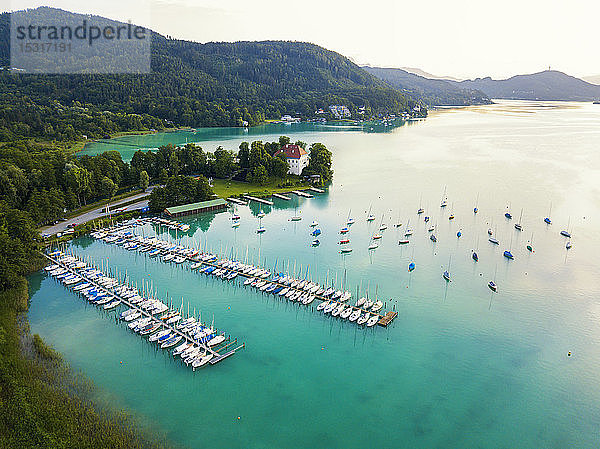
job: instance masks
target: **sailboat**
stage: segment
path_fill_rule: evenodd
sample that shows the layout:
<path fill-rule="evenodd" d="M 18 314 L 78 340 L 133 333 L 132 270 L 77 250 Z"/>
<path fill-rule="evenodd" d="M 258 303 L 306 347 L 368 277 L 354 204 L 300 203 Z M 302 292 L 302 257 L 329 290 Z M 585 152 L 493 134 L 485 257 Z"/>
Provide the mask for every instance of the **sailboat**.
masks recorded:
<path fill-rule="evenodd" d="M 492 237 L 492 234 L 491 229 L 488 229 L 488 233 L 490 236 L 491 237 L 487 240 L 490 242 L 497 245 L 499 244 L 499 241 L 494 237 Z"/>
<path fill-rule="evenodd" d="M 453 206 L 454 204 L 453 202 L 452 207 L 452 211 L 448 218 L 449 220 L 453 220 L 455 217 L 453 212 L 454 208 Z"/>
<path fill-rule="evenodd" d="M 352 218 L 351 217 L 351 210 L 350 208 L 349 213 L 347 219 L 347 225 L 351 225 L 356 221 Z"/>
<path fill-rule="evenodd" d="M 290 220 L 293 221 L 300 221 L 301 219 L 301 218 L 297 213 L 297 208 L 296 206 L 294 216 L 292 216 Z"/>
<path fill-rule="evenodd" d="M 446 282 L 450 282 L 451 280 L 449 272 L 451 260 L 451 257 L 449 260 L 448 269 L 444 271 L 442 275 Z"/>
<path fill-rule="evenodd" d="M 475 206 L 473 210 L 474 214 L 477 214 L 478 212 L 478 206 L 479 192 L 477 195 Z"/>
<path fill-rule="evenodd" d="M 424 213 L 424 209 L 422 207 L 422 195 L 421 195 L 419 208 L 417 212 L 418 215 L 419 213 L 419 215 L 423 213 Z"/>
<path fill-rule="evenodd" d="M 402 226 L 402 223 L 400 221 L 400 210 L 398 213 L 398 219 L 395 225 L 396 228 L 398 228 Z"/>
<path fill-rule="evenodd" d="M 472 258 L 476 263 L 479 259 L 478 260 L 478 255 L 476 251 L 476 250 L 478 247 L 478 242 L 479 238 L 477 237 L 475 248 L 477 248 L 472 251 Z"/>
<path fill-rule="evenodd" d="M 512 260 L 514 259 L 514 257 L 511 252 L 510 250 L 512 246 L 512 236 L 511 238 L 511 243 L 509 247 L 509 250 L 505 250 L 503 254 L 507 259 Z"/>
<path fill-rule="evenodd" d="M 410 224 L 410 218 L 407 223 L 407 228 L 405 232 L 404 236 L 407 237 L 411 236 L 413 233 L 409 226 Z"/>
<path fill-rule="evenodd" d="M 569 250 L 572 248 L 572 242 L 570 241 L 568 241 L 566 245 L 566 249 Z"/>
<path fill-rule="evenodd" d="M 259 218 L 259 227 L 256 232 L 260 234 L 260 233 L 264 233 L 266 230 L 262 225 L 262 223 L 261 225 L 262 220 L 263 219 Z"/>
<path fill-rule="evenodd" d="M 367 218 L 366 220 L 369 222 L 375 220 L 375 216 L 371 213 L 372 206 L 370 206 Z"/>
<path fill-rule="evenodd" d="M 315 220 L 314 219 L 310 225 L 310 227 L 315 227 L 319 225 L 318 221 Z"/>
<path fill-rule="evenodd" d="M 457 238 L 460 238 L 462 236 L 462 232 L 459 230 L 457 233 Z"/>
<path fill-rule="evenodd" d="M 260 209 L 259 213 L 257 215 L 258 218 L 264 218 L 266 214 L 264 213 L 262 209 Z"/>
<path fill-rule="evenodd" d="M 414 262 L 410 262 L 408 266 L 408 271 L 411 272 L 414 270 L 416 266 Z"/>
<path fill-rule="evenodd" d="M 442 194 L 442 199 L 440 205 L 442 208 L 447 206 L 447 202 L 446 189 L 447 188 L 445 185 L 443 195 Z"/>
<path fill-rule="evenodd" d="M 533 252 L 532 241 L 533 243 L 533 232 L 530 240 L 526 247 L 528 251 Z"/>
<path fill-rule="evenodd" d="M 548 216 L 545 219 L 544 217 L 544 222 L 549 225 L 551 224 L 551 219 L 549 218 L 551 214 L 552 204 L 553 203 L 550 203 L 550 207 Z"/>
<path fill-rule="evenodd" d="M 379 229 L 381 231 L 383 231 L 387 229 L 387 225 L 384 222 L 384 214 L 382 214 L 382 218 L 381 223 Z"/>
<path fill-rule="evenodd" d="M 497 264 L 496 267 L 494 276 L 494 280 L 490 280 L 488 283 L 488 287 L 494 292 L 497 292 L 497 285 L 495 282 L 497 271 Z"/>
<path fill-rule="evenodd" d="M 522 231 L 522 224 L 521 224 L 523 212 L 523 208 L 522 207 L 520 214 L 519 220 L 517 224 L 516 222 L 514 226 L 516 230 L 521 231 Z"/>
<path fill-rule="evenodd" d="M 569 217 L 568 227 L 567 225 L 567 230 L 564 230 L 560 231 L 560 235 L 565 236 L 563 237 L 571 238 L 571 234 L 569 230 L 570 224 L 570 219 Z"/>
<path fill-rule="evenodd" d="M 373 250 L 377 248 L 378 248 L 379 245 L 373 241 L 368 247 L 368 250 Z"/>
<path fill-rule="evenodd" d="M 511 206 L 507 206 L 507 213 L 506 211 L 504 215 L 508 220 L 512 219 L 512 216 L 509 209 L 510 207 Z"/>

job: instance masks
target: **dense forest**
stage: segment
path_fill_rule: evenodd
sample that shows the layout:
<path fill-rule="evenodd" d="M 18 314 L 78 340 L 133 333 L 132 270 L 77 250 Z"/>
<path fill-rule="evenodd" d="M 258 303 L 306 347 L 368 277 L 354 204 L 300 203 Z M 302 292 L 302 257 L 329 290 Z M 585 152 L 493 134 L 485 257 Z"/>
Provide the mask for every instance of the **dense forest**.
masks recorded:
<path fill-rule="evenodd" d="M 360 107 L 365 107 L 364 118 L 412 110 L 417 103 L 339 54 L 310 43 L 271 41 L 203 44 L 166 38 L 156 33 L 151 34 L 151 73 L 138 75 L 48 75 L 26 74 L 0 70 L 0 140 L 34 137 L 65 141 L 86 136 L 99 137 L 119 131 L 161 129 L 167 126 L 241 126 L 244 121 L 251 125 L 290 114 L 306 118 L 313 117 L 316 110 L 335 104 L 345 104 L 356 117 Z M 10 15 L 5 13 L 0 15 L 0 66 L 9 67 L 9 37 Z M 51 17 L 57 10 L 50 8 L 39 8 Z"/>

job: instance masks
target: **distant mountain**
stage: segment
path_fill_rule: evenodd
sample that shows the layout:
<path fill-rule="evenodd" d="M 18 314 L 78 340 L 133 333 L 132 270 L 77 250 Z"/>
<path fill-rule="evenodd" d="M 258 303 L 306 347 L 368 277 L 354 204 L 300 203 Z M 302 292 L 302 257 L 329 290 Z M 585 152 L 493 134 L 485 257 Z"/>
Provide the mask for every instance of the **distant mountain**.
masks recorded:
<path fill-rule="evenodd" d="M 590 76 L 582 77 L 583 80 L 589 83 L 593 84 L 600 85 L 600 75 L 592 75 L 594 76 Z"/>
<path fill-rule="evenodd" d="M 547 70 L 542 72 L 525 75 L 519 75 L 503 80 L 494 80 L 489 77 L 459 82 L 449 82 L 458 87 L 481 90 L 491 98 L 534 100 L 594 101 L 600 99 L 600 86 L 582 80 L 558 71 Z"/>
<path fill-rule="evenodd" d="M 424 77 L 430 79 L 450 80 L 453 81 L 462 81 L 462 79 L 457 78 L 450 76 L 441 76 L 435 75 L 418 68 L 408 67 L 402 67 L 399 69 L 401 69 L 410 73 Z"/>
<path fill-rule="evenodd" d="M 400 90 L 406 95 L 413 99 L 421 101 L 429 106 L 460 106 L 478 104 L 487 104 L 491 103 L 490 99 L 483 92 L 469 88 L 458 87 L 449 81 L 432 79 L 410 73 L 406 70 L 394 68 L 381 68 L 364 66 L 363 68 L 368 72 L 386 82 L 391 86 Z"/>

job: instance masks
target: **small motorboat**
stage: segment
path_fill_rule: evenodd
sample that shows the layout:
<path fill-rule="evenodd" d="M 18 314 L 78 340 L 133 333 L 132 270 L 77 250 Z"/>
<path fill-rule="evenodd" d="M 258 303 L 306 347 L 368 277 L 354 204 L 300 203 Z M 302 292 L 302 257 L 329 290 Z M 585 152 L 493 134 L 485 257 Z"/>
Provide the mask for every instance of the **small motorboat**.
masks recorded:
<path fill-rule="evenodd" d="M 493 281 L 489 281 L 488 286 L 492 291 L 496 292 L 497 290 L 497 286 L 495 282 Z"/>
<path fill-rule="evenodd" d="M 504 251 L 503 255 L 508 259 L 513 260 L 514 258 L 514 257 L 510 251 L 509 250 L 505 250 L 507 251 Z"/>
<path fill-rule="evenodd" d="M 565 236 L 563 237 L 571 238 L 571 234 L 570 232 L 566 230 L 562 230 L 561 232 L 560 230 L 560 235 Z"/>
<path fill-rule="evenodd" d="M 492 243 L 498 245 L 499 243 L 499 242 L 496 238 L 492 237 L 491 237 L 487 240 Z"/>
<path fill-rule="evenodd" d="M 568 250 L 572 248 L 572 244 L 571 241 L 568 241 L 566 245 L 566 249 Z"/>
<path fill-rule="evenodd" d="M 407 239 L 402 239 L 404 240 L 399 240 L 399 244 L 402 245 L 410 243 L 411 242 Z"/>
<path fill-rule="evenodd" d="M 341 239 L 339 242 L 340 245 L 345 244 L 351 243 L 350 242 L 350 240 L 348 239 Z"/>

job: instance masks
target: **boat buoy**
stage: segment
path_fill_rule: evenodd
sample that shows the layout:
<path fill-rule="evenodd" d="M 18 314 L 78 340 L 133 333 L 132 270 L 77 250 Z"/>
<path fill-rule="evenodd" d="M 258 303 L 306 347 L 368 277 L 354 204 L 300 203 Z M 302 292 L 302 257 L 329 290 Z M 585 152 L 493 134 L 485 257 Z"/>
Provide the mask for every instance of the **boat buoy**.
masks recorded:
<path fill-rule="evenodd" d="M 239 420 L 242 418 L 239 416 L 236 418 Z"/>

